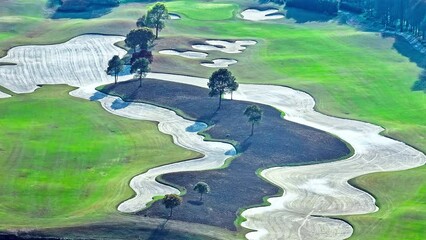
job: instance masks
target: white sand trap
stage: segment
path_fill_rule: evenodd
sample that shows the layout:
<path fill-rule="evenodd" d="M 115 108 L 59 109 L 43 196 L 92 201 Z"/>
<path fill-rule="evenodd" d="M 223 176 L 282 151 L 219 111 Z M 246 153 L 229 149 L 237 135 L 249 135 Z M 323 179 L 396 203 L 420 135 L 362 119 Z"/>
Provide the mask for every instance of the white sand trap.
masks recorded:
<path fill-rule="evenodd" d="M 348 142 L 355 149 L 355 154 L 348 159 L 329 163 L 292 167 L 280 167 L 267 169 L 261 172 L 263 177 L 285 190 L 283 196 L 269 199 L 270 206 L 248 209 L 241 214 L 248 220 L 241 225 L 254 231 L 245 236 L 250 239 L 347 239 L 353 231 L 350 225 L 342 221 L 321 216 L 347 215 L 369 213 L 377 210 L 374 198 L 368 194 L 349 185 L 347 181 L 358 176 L 375 172 L 403 170 L 420 166 L 425 164 L 426 158 L 424 154 L 405 144 L 379 135 L 383 128 L 374 125 L 357 121 L 341 119 L 324 115 L 314 111 L 315 100 L 308 94 L 285 87 L 262 85 L 250 85 L 240 84 L 238 91 L 234 95 L 234 99 L 243 100 L 269 105 L 286 112 L 285 119 L 329 132 Z M 13 48 L 6 57 L 11 62 L 18 62 L 19 66 L 5 66 L 0 69 L 0 84 L 16 92 L 31 92 L 39 83 L 64 84 L 84 87 L 72 93 L 86 99 L 94 95 L 94 86 L 106 82 L 112 82 L 113 78 L 106 75 L 103 69 L 113 54 L 124 54 L 123 50 L 111 44 L 124 38 L 120 37 L 85 35 L 63 44 L 48 46 L 30 46 Z M 116 110 L 112 109 L 113 102 L 121 101 L 114 97 L 102 96 L 100 100 L 105 109 L 115 114 L 131 118 L 159 121 L 160 130 L 172 134 L 176 143 L 182 146 L 189 146 L 207 155 L 202 159 L 183 162 L 153 169 L 133 179 L 131 183 L 137 194 L 136 198 L 122 203 L 119 208 L 123 211 L 130 212 L 143 208 L 152 196 L 178 191 L 177 190 L 154 182 L 155 175 L 168 172 L 197 170 L 203 168 L 214 168 L 221 165 L 226 157 L 223 153 L 229 149 L 230 145 L 217 145 L 203 142 L 200 136 L 183 130 L 194 123 L 177 117 L 173 112 L 148 105 L 132 103 L 126 107 Z M 207 79 L 167 74 L 150 73 L 147 77 L 207 87 Z M 128 77 L 119 77 L 121 81 Z"/>
<path fill-rule="evenodd" d="M 4 98 L 8 98 L 12 96 L 10 95 L 0 91 L 0 99 Z"/>
<path fill-rule="evenodd" d="M 240 40 L 233 42 L 226 41 L 220 40 L 208 40 L 204 42 L 208 43 L 206 45 L 202 44 L 200 44 L 192 45 L 193 48 L 198 50 L 205 51 L 219 51 L 221 52 L 234 54 L 243 52 L 247 47 L 248 46 L 254 45 L 258 42 L 251 40 Z"/>
<path fill-rule="evenodd" d="M 160 50 L 159 53 L 162 54 L 167 55 L 171 55 L 178 56 L 191 59 L 205 59 L 208 55 L 207 53 L 191 51 L 186 51 L 180 52 L 175 50 L 171 50 Z"/>
<path fill-rule="evenodd" d="M 177 14 L 171 13 L 169 13 L 169 18 L 172 20 L 180 20 L 181 18 L 181 16 Z"/>
<path fill-rule="evenodd" d="M 10 49 L 2 61 L 17 63 L 17 65 L 3 66 L 0 69 L 0 85 L 16 93 L 25 93 L 34 91 L 39 84 L 66 84 L 78 87 L 92 84 L 93 83 L 105 83 L 114 81 L 104 73 L 109 59 L 114 55 L 124 56 L 125 51 L 113 45 L 116 42 L 124 40 L 124 37 L 118 36 L 82 35 L 62 44 L 39 46 L 21 46 Z"/>
<path fill-rule="evenodd" d="M 224 68 L 228 67 L 233 64 L 235 64 L 239 61 L 232 59 L 213 59 L 211 63 L 207 62 L 205 63 L 201 63 L 202 66 L 213 68 Z"/>
<path fill-rule="evenodd" d="M 280 13 L 279 14 L 277 9 L 260 10 L 254 9 L 248 9 L 241 12 L 243 19 L 253 21 L 257 21 L 274 20 L 284 18 L 284 15 Z"/>

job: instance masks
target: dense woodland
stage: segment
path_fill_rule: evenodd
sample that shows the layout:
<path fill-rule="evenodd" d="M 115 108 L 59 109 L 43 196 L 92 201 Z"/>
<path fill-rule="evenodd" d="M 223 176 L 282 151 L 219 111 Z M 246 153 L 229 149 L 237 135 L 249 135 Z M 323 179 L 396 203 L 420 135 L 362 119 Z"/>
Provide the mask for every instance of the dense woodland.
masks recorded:
<path fill-rule="evenodd" d="M 260 0 L 260 2 L 273 2 L 279 4 L 285 4 L 289 7 L 295 7 L 313 11 L 325 13 L 333 15 L 337 14 L 338 10 L 342 10 L 349 11 L 361 14 L 365 14 L 365 16 L 373 21 L 378 21 L 387 29 L 405 32 L 409 32 L 416 36 L 420 37 L 422 40 L 426 40 L 426 0 L 336 0 L 283 0 Z"/>

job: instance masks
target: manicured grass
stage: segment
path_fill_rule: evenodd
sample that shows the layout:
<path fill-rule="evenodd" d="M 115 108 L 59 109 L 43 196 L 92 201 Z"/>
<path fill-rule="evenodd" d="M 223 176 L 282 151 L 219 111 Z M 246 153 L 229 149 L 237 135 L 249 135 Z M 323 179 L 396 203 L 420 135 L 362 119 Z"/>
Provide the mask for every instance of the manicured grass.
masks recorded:
<path fill-rule="evenodd" d="M 133 176 L 156 166 L 199 156 L 198 154 L 174 145 L 170 136 L 160 134 L 155 123 L 125 119 L 111 114 L 102 109 L 98 104 L 69 96 L 70 87 L 60 86 L 46 86 L 31 94 L 17 95 L 11 98 L 0 100 L 0 166 L 0 229 L 32 228 L 73 225 L 96 221 L 118 214 L 115 208 L 120 202 L 132 196 L 133 192 L 127 184 Z"/>
<path fill-rule="evenodd" d="M 350 222 L 354 227 L 354 234 L 352 239 L 403 239 L 418 240 L 426 238 L 426 231 L 425 227 L 426 217 L 426 182 L 425 184 L 426 174 L 426 167 L 419 168 L 405 171 L 371 174 L 354 179 L 351 183 L 372 193 L 375 197 L 380 210 L 373 214 L 345 217 L 343 218 Z"/>

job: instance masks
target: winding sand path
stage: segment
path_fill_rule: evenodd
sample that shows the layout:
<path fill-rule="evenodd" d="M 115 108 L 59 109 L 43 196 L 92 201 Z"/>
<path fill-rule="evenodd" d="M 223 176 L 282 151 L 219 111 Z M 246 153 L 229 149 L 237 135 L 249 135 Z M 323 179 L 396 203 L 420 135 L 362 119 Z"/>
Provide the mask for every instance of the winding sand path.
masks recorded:
<path fill-rule="evenodd" d="M 214 169 L 222 166 L 227 158 L 232 157 L 227 153 L 235 153 L 235 149 L 232 145 L 220 142 L 204 141 L 204 137 L 197 134 L 198 131 L 187 131 L 197 123 L 185 119 L 179 116 L 173 111 L 151 105 L 140 103 L 125 103 L 119 98 L 106 95 L 95 90 L 96 85 L 93 86 L 83 87 L 71 92 L 70 95 L 90 100 L 93 96 L 97 96 L 98 100 L 107 111 L 113 114 L 132 119 L 154 121 L 159 122 L 158 127 L 161 132 L 173 136 L 173 140 L 176 145 L 204 154 L 204 157 L 198 159 L 175 163 L 153 168 L 142 174 L 136 176 L 130 182 L 130 187 L 136 192 L 136 196 L 122 203 L 118 206 L 118 210 L 122 212 L 136 212 L 144 209 L 149 202 L 151 202 L 153 197 L 173 193 L 178 194 L 180 193 L 177 189 L 158 183 L 155 179 L 160 175 L 177 172 L 190 171 L 198 171 Z M 123 106 L 118 108 L 113 106 Z"/>
<path fill-rule="evenodd" d="M 349 143 L 355 149 L 355 154 L 348 159 L 331 163 L 294 167 L 280 167 L 268 169 L 261 173 L 266 179 L 285 189 L 283 196 L 269 199 L 271 206 L 248 209 L 242 213 L 247 219 L 243 226 L 257 231 L 246 234 L 248 239 L 341 239 L 349 237 L 352 233 L 352 227 L 345 222 L 320 216 L 326 216 L 367 213 L 377 210 L 374 199 L 368 194 L 349 185 L 346 180 L 372 172 L 402 170 L 423 165 L 426 161 L 424 154 L 400 142 L 378 135 L 383 129 L 371 124 L 326 116 L 313 110 L 315 102 L 308 94 L 285 87 L 262 85 L 249 85 L 241 84 L 238 92 L 234 93 L 234 98 L 270 105 L 286 112 L 286 119 L 332 133 Z M 160 126 L 164 132 L 173 132 L 175 142 L 184 146 L 188 144 L 193 145 L 192 141 L 203 144 L 194 146 L 198 151 L 207 153 L 205 158 L 164 166 L 148 171 L 142 179 L 150 183 L 148 191 L 153 191 L 151 196 L 178 190 L 152 182 L 156 171 L 160 172 L 165 169 L 170 171 L 195 170 L 200 168 L 198 161 L 204 161 L 204 165 L 214 168 L 221 164 L 226 156 L 224 152 L 227 146 L 222 146 L 219 151 L 208 152 L 207 145 L 200 137 L 182 130 L 194 123 L 179 118 L 172 112 L 144 104 L 133 103 L 126 105 L 116 98 L 108 96 L 101 96 L 92 89 L 96 86 L 113 80 L 105 74 L 104 69 L 111 56 L 115 54 L 123 55 L 125 51 L 112 45 L 115 41 L 121 41 L 124 37 L 91 35 L 83 35 L 63 44 L 47 46 L 26 46 L 13 48 L 3 60 L 18 63 L 18 66 L 3 66 L 0 70 L 1 85 L 17 93 L 30 92 L 37 88 L 37 84 L 67 84 L 80 87 L 73 95 L 85 98 L 95 98 L 101 101 L 106 110 L 122 116 L 139 119 L 168 116 Z M 148 77 L 206 87 L 207 79 L 165 74 L 150 73 Z M 131 201 L 119 205 L 122 211 L 131 211 L 144 206 Z M 132 180 L 136 192 L 142 191 L 136 180 Z M 211 157 L 212 163 L 207 163 L 206 159 L 216 153 L 218 157 Z M 140 199 L 151 200 L 147 195 L 142 197 L 138 195 Z M 119 78 L 124 81 L 129 75 Z M 122 108 L 112 107 L 114 103 Z"/>
<path fill-rule="evenodd" d="M 373 197 L 367 193 L 355 188 L 348 184 L 347 180 L 363 175 L 375 172 L 403 170 L 423 166 L 426 162 L 426 156 L 417 150 L 401 142 L 379 135 L 385 129 L 368 123 L 331 117 L 314 111 L 315 101 L 309 94 L 289 88 L 277 86 L 240 84 L 238 91 L 234 95 L 234 99 L 260 103 L 272 106 L 286 113 L 285 119 L 322 130 L 334 134 L 347 142 L 353 147 L 355 152 L 353 156 L 345 160 L 328 163 L 295 167 L 281 167 L 266 169 L 261 174 L 264 178 L 285 190 L 284 196 L 268 199 L 272 206 L 254 208 L 246 210 L 241 214 L 248 220 L 241 225 L 257 231 L 246 234 L 247 239 L 342 239 L 350 237 L 353 231 L 352 227 L 344 221 L 318 216 L 325 216 L 348 215 L 370 213 L 378 210 Z M 206 87 L 207 79 L 195 78 L 180 76 L 168 76 L 164 74 L 152 74 L 148 77 Z"/>

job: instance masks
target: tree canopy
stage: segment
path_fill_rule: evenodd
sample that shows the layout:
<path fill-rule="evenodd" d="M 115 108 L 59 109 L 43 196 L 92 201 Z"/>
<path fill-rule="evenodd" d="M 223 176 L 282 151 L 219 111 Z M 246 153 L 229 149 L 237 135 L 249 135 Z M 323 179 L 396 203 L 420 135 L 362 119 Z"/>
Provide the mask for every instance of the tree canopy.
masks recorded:
<path fill-rule="evenodd" d="M 232 92 L 232 90 L 235 86 L 236 79 L 232 74 L 231 72 L 226 69 L 222 68 L 218 70 L 214 72 L 213 72 L 209 79 L 208 86 L 210 90 L 209 95 L 210 97 L 219 96 L 219 102 L 218 109 L 220 109 L 222 96 L 225 92 Z"/>
<path fill-rule="evenodd" d="M 165 209 L 170 209 L 170 213 L 169 217 L 171 217 L 173 213 L 173 208 L 178 206 L 181 205 L 182 201 L 182 198 L 179 196 L 175 194 L 169 194 L 165 195 L 162 201 L 162 204 L 167 208 Z"/>
<path fill-rule="evenodd" d="M 107 70 L 106 69 L 107 74 L 112 75 L 113 75 L 115 79 L 115 83 L 117 83 L 118 75 L 123 69 L 124 61 L 120 59 L 121 58 L 117 55 L 115 55 L 112 57 L 113 58 L 109 60 Z"/>
<path fill-rule="evenodd" d="M 154 6 L 149 9 L 145 18 L 145 21 L 142 23 L 149 27 L 154 28 L 155 28 L 156 31 L 155 38 L 158 38 L 159 31 L 161 31 L 165 26 L 165 20 L 169 18 L 169 16 L 168 11 L 166 7 L 163 3 L 159 3 L 157 2 Z M 142 18 L 139 20 L 143 20 L 143 16 Z"/>
<path fill-rule="evenodd" d="M 254 132 L 254 126 L 255 124 L 259 124 L 262 118 L 263 113 L 259 106 L 255 105 L 251 105 L 247 107 L 244 112 L 244 115 L 248 117 L 248 122 L 251 123 L 251 132 L 250 136 L 252 136 Z"/>
<path fill-rule="evenodd" d="M 199 182 L 194 186 L 193 190 L 197 191 L 200 195 L 200 201 L 202 201 L 203 194 L 206 194 L 211 192 L 210 187 L 207 183 L 203 182 Z"/>
<path fill-rule="evenodd" d="M 142 84 L 142 80 L 150 70 L 149 65 L 149 61 L 145 58 L 140 58 L 136 60 L 135 60 L 131 66 L 131 73 L 134 73 L 136 78 L 138 78 L 140 82 L 140 87 Z"/>
<path fill-rule="evenodd" d="M 146 50 L 152 43 L 155 37 L 151 29 L 146 27 L 141 27 L 143 28 L 135 29 L 131 30 L 127 35 L 125 40 L 126 46 L 131 47 L 135 53 L 138 46 L 141 50 Z"/>

